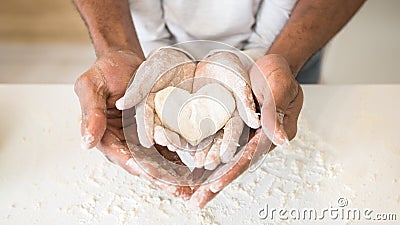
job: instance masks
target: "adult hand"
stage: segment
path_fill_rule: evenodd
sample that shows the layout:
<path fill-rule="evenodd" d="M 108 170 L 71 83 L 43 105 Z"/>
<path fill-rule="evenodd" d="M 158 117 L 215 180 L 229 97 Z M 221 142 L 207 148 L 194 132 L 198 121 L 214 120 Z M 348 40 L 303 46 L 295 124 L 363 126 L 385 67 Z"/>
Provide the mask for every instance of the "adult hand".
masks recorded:
<path fill-rule="evenodd" d="M 275 145 L 282 145 L 295 137 L 297 130 L 297 120 L 303 104 L 303 93 L 301 88 L 295 79 L 286 60 L 281 55 L 266 55 L 258 60 L 255 65 L 250 69 L 250 78 L 253 91 L 261 108 L 261 120 L 262 128 L 258 129 L 247 145 L 243 147 L 237 155 L 239 159 L 233 161 L 237 164 L 233 165 L 227 164 L 214 174 L 213 177 L 219 177 L 211 182 L 201 186 L 195 191 L 190 200 L 190 205 L 196 208 L 202 208 L 224 188 L 249 168 L 251 163 L 258 160 L 261 155 L 275 147 Z M 221 170 L 225 174 L 219 174 Z M 271 146 L 271 140 L 274 145 Z"/>
<path fill-rule="evenodd" d="M 145 172 L 150 170 L 152 174 L 157 173 L 158 168 L 150 163 L 141 163 L 142 167 L 146 164 L 146 168 L 140 168 L 130 154 L 123 131 L 122 112 L 115 107 L 116 100 L 122 97 L 134 73 L 143 61 L 138 55 L 129 51 L 114 51 L 104 54 L 98 58 L 92 67 L 78 78 L 75 84 L 75 91 L 78 96 L 81 105 L 82 115 L 82 123 L 81 127 L 82 137 L 82 147 L 88 149 L 96 146 L 108 159 L 122 167 L 134 175 L 138 175 L 154 182 L 160 188 L 171 194 L 186 198 L 192 193 L 189 187 L 174 187 L 157 181 Z M 136 151 L 142 151 L 142 146 L 129 146 Z M 134 117 L 134 110 L 130 113 L 125 114 Z M 134 137 L 129 140 L 137 139 L 137 134 L 133 133 Z M 129 124 L 133 127 L 137 124 Z"/>
<path fill-rule="evenodd" d="M 295 137 L 297 130 L 297 122 L 303 103 L 303 93 L 302 89 L 296 80 L 285 58 L 276 54 L 269 54 L 257 60 L 256 65 L 250 71 L 250 78 L 253 91 L 261 108 L 261 119 L 262 129 L 274 145 L 282 145 Z M 271 110 L 272 107 L 276 107 L 275 111 Z M 265 81 L 268 81 L 269 89 L 265 82 Z"/>
<path fill-rule="evenodd" d="M 143 60 L 135 54 L 131 52 L 115 51 L 103 55 L 97 59 L 93 66 L 79 77 L 75 83 L 74 89 L 79 99 L 81 105 L 82 115 L 81 134 L 82 132 L 82 147 L 88 149 L 92 148 L 96 146 L 101 146 L 103 138 L 108 139 L 112 135 L 121 140 L 124 140 L 121 128 L 122 126 L 121 121 L 122 115 L 121 111 L 117 110 L 114 103 L 124 94 L 130 80 L 136 70 Z"/>

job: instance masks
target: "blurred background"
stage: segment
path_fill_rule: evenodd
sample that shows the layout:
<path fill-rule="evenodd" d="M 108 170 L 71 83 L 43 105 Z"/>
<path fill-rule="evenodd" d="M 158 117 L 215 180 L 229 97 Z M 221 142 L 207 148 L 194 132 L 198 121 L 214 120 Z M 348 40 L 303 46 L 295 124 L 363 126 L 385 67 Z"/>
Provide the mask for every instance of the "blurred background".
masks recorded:
<path fill-rule="evenodd" d="M 80 17 L 69 0 L 13 0 L 13 1 L 0 1 L 0 83 L 71 83 L 94 62 L 95 58 L 93 49 L 85 27 Z M 364 84 L 387 83 L 400 83 L 400 74 L 397 70 L 400 59 L 400 0 L 369 0 L 347 26 L 330 42 L 325 51 L 322 68 L 322 84 Z"/>

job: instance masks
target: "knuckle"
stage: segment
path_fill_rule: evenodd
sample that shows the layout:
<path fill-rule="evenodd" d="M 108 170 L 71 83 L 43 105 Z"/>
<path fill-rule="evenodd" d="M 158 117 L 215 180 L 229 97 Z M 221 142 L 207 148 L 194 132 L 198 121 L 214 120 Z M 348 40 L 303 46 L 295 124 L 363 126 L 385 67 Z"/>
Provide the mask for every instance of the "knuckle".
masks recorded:
<path fill-rule="evenodd" d="M 79 95 L 80 91 L 85 87 L 87 87 L 90 82 L 88 76 L 85 74 L 82 75 L 76 79 L 74 86 L 74 90 L 77 95 Z"/>
<path fill-rule="evenodd" d="M 91 90 L 95 92 L 100 95 L 102 95 L 105 90 L 106 90 L 107 86 L 106 82 L 103 76 L 100 71 L 96 73 L 89 73 L 87 72 L 83 74 L 77 78 L 74 84 L 74 91 L 78 96 L 78 97 L 84 92 L 88 90 Z"/>

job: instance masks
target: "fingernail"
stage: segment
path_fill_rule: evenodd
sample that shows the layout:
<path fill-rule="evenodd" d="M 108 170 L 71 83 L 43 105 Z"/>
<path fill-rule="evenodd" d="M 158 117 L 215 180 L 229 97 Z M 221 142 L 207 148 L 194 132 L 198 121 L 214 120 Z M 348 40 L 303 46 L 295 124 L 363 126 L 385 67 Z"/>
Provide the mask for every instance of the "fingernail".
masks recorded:
<path fill-rule="evenodd" d="M 286 144 L 289 145 L 290 145 L 290 143 L 288 137 L 286 133 L 283 129 L 279 130 L 281 131 L 275 132 L 273 140 L 273 144 L 278 145 L 276 146 L 281 146 Z"/>
<path fill-rule="evenodd" d="M 210 191 L 214 193 L 218 193 L 221 189 L 219 183 L 214 183 L 216 184 L 212 184 L 210 187 Z"/>
<path fill-rule="evenodd" d="M 89 149 L 91 144 L 94 140 L 94 136 L 87 131 L 85 131 L 85 133 L 81 138 L 81 148 L 86 150 Z"/>
<path fill-rule="evenodd" d="M 117 109 L 122 110 L 124 109 L 124 103 L 125 105 L 124 101 L 125 103 L 124 98 L 123 96 L 121 99 L 120 97 L 120 99 L 116 101 L 115 105 Z"/>

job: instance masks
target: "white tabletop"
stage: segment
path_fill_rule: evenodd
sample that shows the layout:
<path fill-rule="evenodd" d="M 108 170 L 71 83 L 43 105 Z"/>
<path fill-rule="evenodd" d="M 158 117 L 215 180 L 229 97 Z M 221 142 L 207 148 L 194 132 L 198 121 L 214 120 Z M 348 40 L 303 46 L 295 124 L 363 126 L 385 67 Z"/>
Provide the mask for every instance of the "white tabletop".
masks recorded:
<path fill-rule="evenodd" d="M 348 203 L 347 207 L 363 209 L 369 208 L 382 213 L 397 213 L 397 221 L 385 221 L 377 224 L 398 224 L 400 220 L 400 136 L 398 130 L 400 123 L 399 85 L 359 86 L 304 86 L 305 102 L 302 115 L 302 130 L 308 127 L 305 133 L 300 131 L 298 141 L 293 144 L 313 142 L 308 147 L 317 149 L 319 159 L 324 159 L 324 167 L 311 168 L 326 168 L 319 173 L 318 184 L 310 182 L 309 188 L 298 192 L 290 192 L 290 184 L 275 178 L 274 170 L 263 167 L 264 171 L 271 179 L 260 180 L 243 177 L 222 193 L 201 213 L 188 213 L 181 201 L 166 197 L 163 193 L 153 189 L 145 182 L 128 174 L 121 169 L 111 164 L 96 150 L 89 151 L 81 150 L 79 133 L 80 109 L 71 85 L 0 85 L 1 106 L 0 117 L 0 224 L 187 224 L 208 223 L 212 221 L 223 221 L 224 214 L 237 214 L 231 218 L 247 218 L 251 221 L 266 222 L 258 219 L 258 209 L 264 206 L 263 198 L 271 204 L 282 207 L 329 207 L 340 198 L 344 198 Z M 369 221 L 325 220 L 321 224 L 364 224 Z M 254 188 L 257 200 L 247 194 L 239 195 L 247 188 Z M 216 206 L 222 202 L 232 204 L 232 209 L 225 211 Z M 277 159 L 284 154 L 277 151 L 265 162 L 273 165 L 273 158 Z M 297 146 L 295 157 L 308 153 Z M 295 221 L 289 224 L 314 224 L 313 221 Z M 176 210 L 176 218 L 171 219 L 170 214 L 169 209 Z M 318 142 L 323 142 L 329 151 L 320 149 Z M 304 167 L 315 162 L 304 160 Z M 269 184 L 272 178 L 282 183 Z M 281 200 L 275 204 L 271 196 Z M 278 220 L 277 224 L 286 222 Z M 163 210 L 154 211 L 157 207 Z M 241 203 L 247 199 L 249 203 Z M 326 159 L 333 157 L 333 161 Z M 311 139 L 309 133 L 314 135 Z"/>

